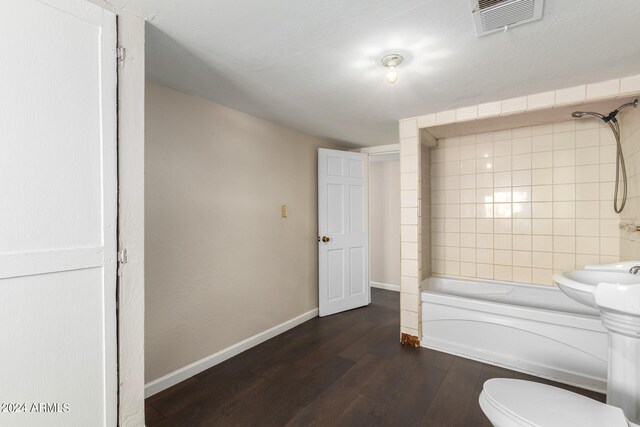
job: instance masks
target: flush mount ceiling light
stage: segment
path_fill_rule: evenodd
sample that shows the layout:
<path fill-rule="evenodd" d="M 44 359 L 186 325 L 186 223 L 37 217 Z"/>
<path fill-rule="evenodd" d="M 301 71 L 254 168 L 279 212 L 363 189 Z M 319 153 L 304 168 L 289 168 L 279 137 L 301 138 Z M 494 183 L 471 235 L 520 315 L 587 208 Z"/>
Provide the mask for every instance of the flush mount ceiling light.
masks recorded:
<path fill-rule="evenodd" d="M 386 74 L 386 81 L 391 84 L 393 84 L 397 81 L 398 77 L 397 67 L 402 63 L 403 59 L 402 55 L 396 54 L 391 54 L 384 56 L 381 60 L 382 65 L 386 67 L 388 70 Z"/>

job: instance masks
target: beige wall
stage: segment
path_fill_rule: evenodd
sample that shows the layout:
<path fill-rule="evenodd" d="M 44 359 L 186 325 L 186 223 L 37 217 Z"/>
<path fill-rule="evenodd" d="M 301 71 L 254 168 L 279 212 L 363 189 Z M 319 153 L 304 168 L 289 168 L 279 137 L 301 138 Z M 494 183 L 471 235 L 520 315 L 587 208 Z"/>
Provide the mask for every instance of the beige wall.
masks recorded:
<path fill-rule="evenodd" d="M 640 225 L 640 109 L 626 109 L 618 116 L 620 123 L 622 139 L 621 138 L 628 178 L 628 199 L 626 207 L 621 214 L 622 222 L 628 224 Z M 640 260 L 640 233 L 620 230 L 620 254 L 622 259 L 627 260 Z"/>
<path fill-rule="evenodd" d="M 147 382 L 162 376 L 317 307 L 317 147 L 337 148 L 320 140 L 289 129 L 153 83 L 148 83 L 146 95 L 145 216 L 146 307 L 145 354 Z M 288 204 L 289 218 L 280 218 L 280 206 Z"/>
<path fill-rule="evenodd" d="M 400 285 L 400 181 L 399 160 L 387 160 L 383 161 L 371 161 L 369 171 L 369 215 L 371 275 L 371 281 L 385 284 Z"/>
<path fill-rule="evenodd" d="M 616 262 L 620 257 L 619 216 L 614 212 L 612 203 L 615 174 L 615 140 L 610 130 L 598 120 L 584 119 L 443 139 L 431 155 L 432 203 L 433 273 L 551 285 L 553 273 L 582 267 L 586 264 Z"/>

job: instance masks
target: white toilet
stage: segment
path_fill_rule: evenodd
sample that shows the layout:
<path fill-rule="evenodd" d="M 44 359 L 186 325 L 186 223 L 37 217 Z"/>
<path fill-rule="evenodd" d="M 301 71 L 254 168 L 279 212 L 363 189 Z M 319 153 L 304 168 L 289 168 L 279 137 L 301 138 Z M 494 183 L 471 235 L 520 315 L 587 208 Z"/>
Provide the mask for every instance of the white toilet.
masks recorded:
<path fill-rule="evenodd" d="M 480 407 L 495 427 L 640 427 L 636 424 L 628 421 L 620 408 L 604 404 L 575 393 L 543 384 L 528 381 L 512 379 L 490 379 L 484 383 L 483 390 L 479 398 Z"/>

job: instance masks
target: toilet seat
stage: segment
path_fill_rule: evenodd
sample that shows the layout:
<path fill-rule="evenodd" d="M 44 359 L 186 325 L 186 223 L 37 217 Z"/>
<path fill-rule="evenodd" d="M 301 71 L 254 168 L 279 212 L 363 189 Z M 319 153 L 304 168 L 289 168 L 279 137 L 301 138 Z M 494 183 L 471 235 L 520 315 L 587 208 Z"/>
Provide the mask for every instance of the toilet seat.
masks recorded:
<path fill-rule="evenodd" d="M 604 404 L 575 393 L 543 384 L 527 381 L 512 379 L 492 379 L 485 382 L 479 401 L 481 408 L 495 427 L 627 427 L 631 425 L 620 408 Z"/>

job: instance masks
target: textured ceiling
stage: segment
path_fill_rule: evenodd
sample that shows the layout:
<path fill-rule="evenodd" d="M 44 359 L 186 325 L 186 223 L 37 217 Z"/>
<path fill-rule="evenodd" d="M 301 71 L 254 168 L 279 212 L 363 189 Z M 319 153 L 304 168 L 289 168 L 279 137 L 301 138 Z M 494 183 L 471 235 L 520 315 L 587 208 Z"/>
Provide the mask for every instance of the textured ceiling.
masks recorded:
<path fill-rule="evenodd" d="M 545 0 L 543 20 L 477 39 L 468 0 L 111 0 L 116 5 L 147 18 L 147 76 L 155 81 L 253 115 L 277 122 L 310 134 L 355 145 L 371 146 L 397 142 L 397 119 L 479 103 L 640 73 L 640 0 Z M 399 52 L 405 56 L 398 83 L 390 85 L 385 82 L 380 57 L 389 52 Z"/>

